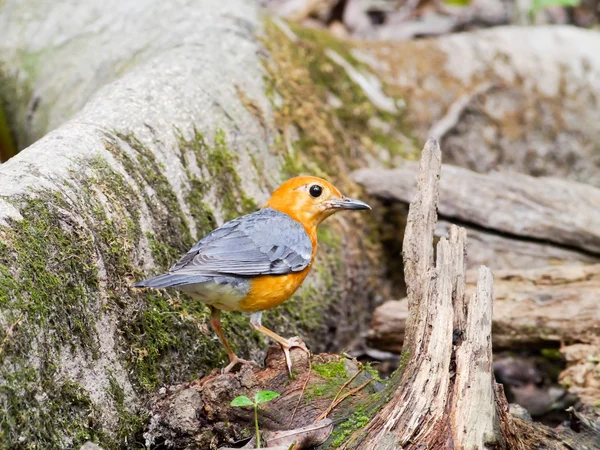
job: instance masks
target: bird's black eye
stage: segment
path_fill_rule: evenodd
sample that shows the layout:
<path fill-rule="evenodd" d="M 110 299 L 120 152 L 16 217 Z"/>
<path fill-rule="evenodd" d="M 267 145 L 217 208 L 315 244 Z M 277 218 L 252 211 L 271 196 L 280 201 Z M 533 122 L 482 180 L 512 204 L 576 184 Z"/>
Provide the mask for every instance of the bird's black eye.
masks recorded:
<path fill-rule="evenodd" d="M 315 185 L 317 184 L 310 186 L 309 191 L 310 195 L 315 198 L 319 197 L 322 193 L 323 192 L 323 188 L 319 185 Z"/>

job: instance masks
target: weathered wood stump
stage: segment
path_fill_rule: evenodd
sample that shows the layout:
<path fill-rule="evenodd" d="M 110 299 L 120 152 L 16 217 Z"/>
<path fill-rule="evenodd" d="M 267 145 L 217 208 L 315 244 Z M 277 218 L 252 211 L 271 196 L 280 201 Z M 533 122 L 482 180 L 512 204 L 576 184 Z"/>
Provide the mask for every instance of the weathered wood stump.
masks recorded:
<path fill-rule="evenodd" d="M 600 313 L 597 306 L 600 272 L 598 261 L 598 251 L 595 243 L 600 236 L 600 219 L 597 206 L 600 201 L 600 190 L 592 186 L 549 177 L 536 178 L 516 173 L 499 173 L 482 174 L 446 164 L 441 168 L 440 215 L 447 218 L 436 223 L 435 236 L 449 236 L 450 220 L 458 220 L 468 232 L 470 244 L 467 268 L 474 269 L 479 263 L 490 264 L 494 269 L 496 278 L 493 329 L 495 349 L 525 349 L 560 348 L 569 366 L 560 377 L 561 383 L 584 402 L 594 404 L 600 394 L 600 375 L 595 364 L 589 361 L 597 356 Z M 407 162 L 395 170 L 365 169 L 357 171 L 354 176 L 371 194 L 390 202 L 408 203 L 414 196 L 417 188 L 415 179 L 419 169 L 417 163 Z M 401 351 L 408 311 L 408 298 L 397 301 L 388 301 L 374 312 L 368 343 L 374 348 L 395 352 Z M 466 292 L 470 294 L 476 290 L 477 270 L 467 272 Z"/>
<path fill-rule="evenodd" d="M 501 447 L 512 438 L 512 424 L 508 418 L 501 428 L 500 417 L 506 416 L 507 405 L 501 390 L 494 383 L 492 372 L 491 329 L 493 280 L 490 270 L 484 267 L 480 268 L 476 293 L 467 301 L 465 285 L 466 234 L 464 230 L 453 225 L 448 239 L 442 238 L 438 244 L 434 262 L 433 238 L 437 215 L 441 153 L 437 142 L 429 141 L 424 150 L 421 162 L 417 193 L 410 207 L 404 245 L 405 278 L 408 292 L 409 316 L 403 352 L 410 356 L 397 390 L 392 398 L 373 419 L 365 430 L 354 435 L 344 448 L 384 449 L 411 448 L 458 448 L 473 449 L 493 445 Z"/>

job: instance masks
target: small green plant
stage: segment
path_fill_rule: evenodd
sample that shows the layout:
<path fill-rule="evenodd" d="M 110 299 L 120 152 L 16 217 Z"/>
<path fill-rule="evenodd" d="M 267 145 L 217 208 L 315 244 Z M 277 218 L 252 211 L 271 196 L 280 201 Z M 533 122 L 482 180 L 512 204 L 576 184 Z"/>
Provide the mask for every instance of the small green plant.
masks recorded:
<path fill-rule="evenodd" d="M 280 394 L 276 392 L 268 390 L 264 390 L 256 393 L 254 397 L 254 402 L 246 396 L 239 396 L 233 399 L 230 406 L 240 407 L 249 406 L 254 406 L 254 418 L 256 434 L 257 448 L 261 448 L 261 442 L 259 429 L 258 422 L 258 406 L 259 404 L 268 402 L 280 396 Z"/>

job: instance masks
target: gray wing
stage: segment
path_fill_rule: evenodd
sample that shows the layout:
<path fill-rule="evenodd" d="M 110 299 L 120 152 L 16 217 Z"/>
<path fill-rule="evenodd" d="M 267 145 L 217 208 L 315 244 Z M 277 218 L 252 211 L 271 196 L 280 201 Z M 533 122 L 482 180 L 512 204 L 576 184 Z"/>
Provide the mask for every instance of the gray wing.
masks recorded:
<path fill-rule="evenodd" d="M 174 274 L 201 276 L 229 275 L 246 277 L 269 274 L 274 275 L 281 275 L 303 270 L 310 264 L 312 253 L 312 244 L 308 235 L 300 223 L 285 214 L 267 207 L 257 212 L 234 220 L 225 224 L 202 239 L 170 269 L 169 273 Z"/>

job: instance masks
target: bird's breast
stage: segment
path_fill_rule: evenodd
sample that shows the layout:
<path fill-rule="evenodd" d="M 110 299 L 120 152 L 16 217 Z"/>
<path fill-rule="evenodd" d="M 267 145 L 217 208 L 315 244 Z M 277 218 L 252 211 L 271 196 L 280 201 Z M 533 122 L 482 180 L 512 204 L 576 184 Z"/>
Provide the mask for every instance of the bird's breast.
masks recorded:
<path fill-rule="evenodd" d="M 310 265 L 300 272 L 277 276 L 270 275 L 260 276 L 249 280 L 250 287 L 247 295 L 241 301 L 239 305 L 240 310 L 246 312 L 255 312 L 273 308 L 289 298 L 300 286 L 310 271 Z"/>

